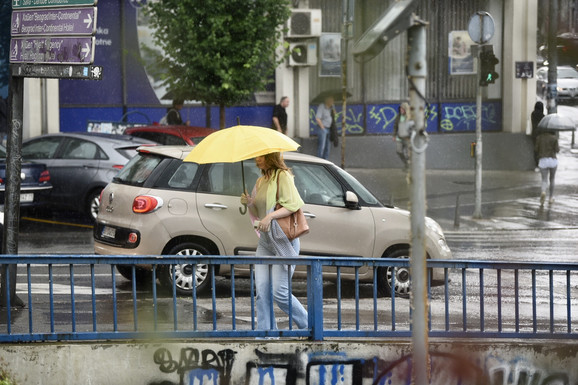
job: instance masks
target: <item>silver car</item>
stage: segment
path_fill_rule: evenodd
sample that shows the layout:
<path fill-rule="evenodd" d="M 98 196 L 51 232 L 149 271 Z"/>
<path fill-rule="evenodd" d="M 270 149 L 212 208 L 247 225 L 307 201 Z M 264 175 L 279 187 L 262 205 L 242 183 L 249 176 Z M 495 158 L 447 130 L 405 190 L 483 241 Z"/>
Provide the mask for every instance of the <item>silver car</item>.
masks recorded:
<path fill-rule="evenodd" d="M 182 161 L 192 147 L 170 146 L 160 146 L 142 149 L 104 190 L 94 234 L 96 254 L 107 255 L 127 254 L 132 255 L 230 255 L 254 254 L 258 239 L 249 217 L 240 203 L 240 196 L 243 190 L 240 163 L 221 163 L 202 165 Z M 410 212 L 382 204 L 352 176 L 332 163 L 316 157 L 297 153 L 284 153 L 284 159 L 295 175 L 295 184 L 305 203 L 303 208 L 310 227 L 310 233 L 301 238 L 301 255 L 379 258 L 409 258 L 410 230 Z M 190 295 L 194 283 L 201 292 L 210 288 L 211 270 L 204 266 L 197 266 L 195 278 L 190 265 L 175 266 L 177 292 Z M 451 259 L 451 254 L 440 226 L 429 217 L 426 221 L 426 246 L 428 257 L 436 259 Z M 402 268 L 382 268 L 379 275 L 379 292 L 384 295 L 391 293 L 392 273 L 396 278 L 396 294 L 407 294 L 410 289 L 409 270 Z M 259 171 L 252 161 L 244 161 L 247 188 L 251 189 L 259 175 Z M 169 266 L 157 273 L 162 283 L 171 287 L 173 278 Z M 360 281 L 373 282 L 373 269 L 367 268 L 359 270 Z M 131 280 L 132 276 L 130 267 L 118 266 L 122 275 Z M 223 265 L 217 271 L 218 275 L 227 276 L 231 274 L 230 266 Z M 355 279 L 353 270 L 344 269 L 340 275 L 346 279 Z M 247 275 L 250 270 L 236 265 L 235 275 Z M 435 270 L 431 281 L 441 281 L 444 272 Z M 296 271 L 295 277 L 306 277 L 305 269 Z M 328 279 L 337 277 L 334 271 L 324 273 Z M 145 268 L 137 273 L 137 279 L 147 274 Z"/>
<path fill-rule="evenodd" d="M 48 202 L 49 206 L 69 208 L 86 214 L 95 220 L 97 214 L 99 197 L 102 190 L 136 153 L 136 148 L 143 144 L 154 143 L 147 140 L 127 136 L 104 134 L 78 133 L 61 133 L 44 135 L 26 140 L 22 147 L 22 158 L 37 161 L 46 165 L 49 171 L 53 188 Z"/>

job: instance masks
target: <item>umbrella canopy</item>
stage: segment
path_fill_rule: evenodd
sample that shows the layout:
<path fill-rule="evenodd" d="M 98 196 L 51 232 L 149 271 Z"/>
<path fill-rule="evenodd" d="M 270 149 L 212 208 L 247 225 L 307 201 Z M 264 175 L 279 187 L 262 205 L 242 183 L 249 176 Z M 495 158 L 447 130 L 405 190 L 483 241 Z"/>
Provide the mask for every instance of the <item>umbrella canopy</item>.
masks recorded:
<path fill-rule="evenodd" d="M 557 113 L 547 115 L 540 121 L 538 125 L 538 129 L 544 130 L 559 131 L 572 131 L 576 129 L 576 126 L 573 121 L 569 118 L 561 115 Z"/>
<path fill-rule="evenodd" d="M 321 92 L 316 97 L 311 100 L 311 104 L 319 104 L 324 102 L 327 97 L 332 96 L 336 102 L 344 100 L 343 99 L 343 90 L 341 89 L 332 89 Z M 347 98 L 348 97 L 352 96 L 350 92 L 346 92 Z"/>
<path fill-rule="evenodd" d="M 255 126 L 249 126 L 239 125 L 215 132 L 209 135 L 195 147 L 183 161 L 194 162 L 201 164 L 208 163 L 231 163 L 253 158 L 275 152 L 296 151 L 300 145 L 289 137 L 270 128 Z"/>

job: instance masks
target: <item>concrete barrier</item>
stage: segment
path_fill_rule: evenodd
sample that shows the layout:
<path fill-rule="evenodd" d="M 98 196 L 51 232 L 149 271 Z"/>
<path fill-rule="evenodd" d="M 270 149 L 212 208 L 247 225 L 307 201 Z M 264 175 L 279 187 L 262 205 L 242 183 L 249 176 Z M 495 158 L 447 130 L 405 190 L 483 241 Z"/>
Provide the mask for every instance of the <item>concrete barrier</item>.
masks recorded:
<path fill-rule="evenodd" d="M 5 344 L 0 347 L 0 368 L 8 372 L 16 384 L 69 385 L 88 384 L 159 385 L 182 384 L 209 385 L 281 385 L 306 385 L 372 384 L 405 385 L 411 383 L 411 347 L 409 341 L 374 339 L 370 341 L 328 341 L 320 343 L 311 343 L 307 341 L 257 341 L 221 340 L 217 342 L 189 341 L 154 343 L 103 343 Z M 578 383 L 578 344 L 560 340 L 554 341 L 454 340 L 450 342 L 430 341 L 431 363 L 431 384 L 439 385 L 493 384 L 564 385 Z"/>

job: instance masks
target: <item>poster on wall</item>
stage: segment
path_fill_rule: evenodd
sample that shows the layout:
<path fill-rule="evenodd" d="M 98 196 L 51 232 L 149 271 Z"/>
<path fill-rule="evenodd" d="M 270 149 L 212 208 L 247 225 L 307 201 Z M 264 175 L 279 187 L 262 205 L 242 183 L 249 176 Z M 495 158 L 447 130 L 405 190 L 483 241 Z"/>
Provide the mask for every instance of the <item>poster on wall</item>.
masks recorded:
<path fill-rule="evenodd" d="M 341 33 L 322 33 L 320 37 L 319 46 L 320 53 L 319 76 L 322 77 L 341 77 Z"/>
<path fill-rule="evenodd" d="M 471 52 L 471 46 L 475 44 L 469 36 L 468 31 L 451 31 L 449 34 L 448 46 L 449 68 L 449 75 L 475 75 L 477 72 L 477 68 L 475 64 L 474 58 Z"/>

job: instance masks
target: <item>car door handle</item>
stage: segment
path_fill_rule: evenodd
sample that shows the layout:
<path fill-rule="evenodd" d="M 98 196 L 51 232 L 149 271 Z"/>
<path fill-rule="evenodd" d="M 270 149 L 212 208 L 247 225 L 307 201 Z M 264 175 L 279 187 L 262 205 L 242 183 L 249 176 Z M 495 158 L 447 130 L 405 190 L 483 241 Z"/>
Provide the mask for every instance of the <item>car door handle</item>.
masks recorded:
<path fill-rule="evenodd" d="M 316 218 L 316 215 L 312 213 L 308 212 L 304 212 L 304 216 L 310 218 Z"/>
<path fill-rule="evenodd" d="M 228 207 L 228 206 L 220 204 L 214 203 L 209 203 L 205 204 L 206 209 L 207 208 L 216 209 L 227 209 Z"/>

